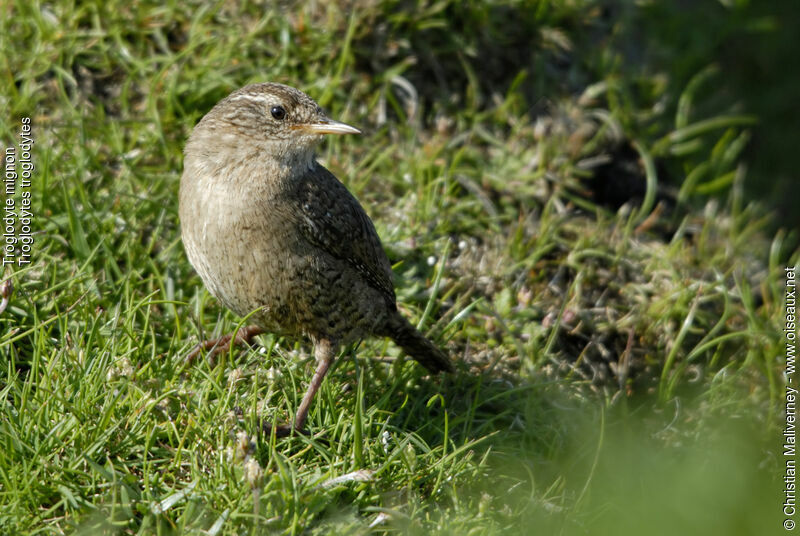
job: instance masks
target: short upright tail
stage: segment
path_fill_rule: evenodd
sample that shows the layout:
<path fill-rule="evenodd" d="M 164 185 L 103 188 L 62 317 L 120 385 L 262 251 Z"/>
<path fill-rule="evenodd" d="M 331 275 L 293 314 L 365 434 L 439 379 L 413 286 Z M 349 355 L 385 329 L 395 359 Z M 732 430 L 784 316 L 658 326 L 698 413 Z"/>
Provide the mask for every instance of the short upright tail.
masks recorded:
<path fill-rule="evenodd" d="M 390 318 L 387 327 L 386 334 L 407 353 L 432 373 L 436 373 L 444 371 L 451 372 L 455 370 L 450 358 L 404 318 L 397 313 Z"/>

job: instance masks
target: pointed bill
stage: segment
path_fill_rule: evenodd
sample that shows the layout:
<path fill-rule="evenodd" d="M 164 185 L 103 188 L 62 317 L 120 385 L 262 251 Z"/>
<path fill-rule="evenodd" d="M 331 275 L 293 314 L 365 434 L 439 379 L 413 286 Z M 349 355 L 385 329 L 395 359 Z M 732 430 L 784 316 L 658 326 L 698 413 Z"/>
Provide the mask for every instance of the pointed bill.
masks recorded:
<path fill-rule="evenodd" d="M 326 118 L 314 123 L 308 123 L 304 124 L 292 125 L 291 128 L 297 130 L 301 130 L 308 133 L 317 134 L 361 134 L 360 130 L 347 124 Z"/>

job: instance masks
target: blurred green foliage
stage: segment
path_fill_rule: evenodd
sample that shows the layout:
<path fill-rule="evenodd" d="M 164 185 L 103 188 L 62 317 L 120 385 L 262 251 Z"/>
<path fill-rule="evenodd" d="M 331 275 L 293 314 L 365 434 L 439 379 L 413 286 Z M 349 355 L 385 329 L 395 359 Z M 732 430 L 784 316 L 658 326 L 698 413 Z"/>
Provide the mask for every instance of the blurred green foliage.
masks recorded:
<path fill-rule="evenodd" d="M 747 146 L 744 159 L 749 166 L 745 188 L 747 195 L 775 208 L 773 227 L 800 227 L 800 211 L 796 208 L 800 193 L 800 175 L 795 157 L 800 128 L 795 104 L 800 87 L 800 63 L 797 52 L 800 3 L 782 0 L 679 0 L 681 1 L 602 2 L 615 12 L 615 30 L 612 47 L 622 56 L 618 67 L 625 77 L 652 76 L 658 73 L 665 73 L 669 93 L 680 93 L 698 73 L 712 67 L 715 72 L 697 93 L 696 106 L 698 115 L 709 117 L 730 109 L 755 115 L 759 121 Z M 679 105 L 675 98 L 664 101 L 670 113 Z"/>

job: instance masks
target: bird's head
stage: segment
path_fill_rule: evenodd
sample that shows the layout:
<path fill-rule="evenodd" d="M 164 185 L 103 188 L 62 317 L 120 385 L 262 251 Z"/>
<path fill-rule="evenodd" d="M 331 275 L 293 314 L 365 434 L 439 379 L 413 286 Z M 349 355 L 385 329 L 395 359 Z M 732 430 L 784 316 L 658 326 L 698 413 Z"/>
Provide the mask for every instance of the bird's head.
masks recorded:
<path fill-rule="evenodd" d="M 316 102 L 304 93 L 292 87 L 275 83 L 259 83 L 246 86 L 234 92 L 217 104 L 195 127 L 186 149 L 187 155 L 193 152 L 193 148 L 203 147 L 206 155 L 210 156 L 209 148 L 217 147 L 231 153 L 231 148 L 240 156 L 256 153 L 262 158 L 272 158 L 283 164 L 294 164 L 312 161 L 314 149 L 325 134 L 359 134 L 360 130 L 347 124 L 330 119 Z"/>

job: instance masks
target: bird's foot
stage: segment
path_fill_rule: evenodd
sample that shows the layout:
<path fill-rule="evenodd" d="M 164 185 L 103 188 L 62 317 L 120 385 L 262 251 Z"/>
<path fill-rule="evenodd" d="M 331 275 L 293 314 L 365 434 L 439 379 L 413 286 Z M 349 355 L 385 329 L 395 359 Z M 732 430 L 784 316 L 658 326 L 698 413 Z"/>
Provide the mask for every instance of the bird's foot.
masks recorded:
<path fill-rule="evenodd" d="M 262 421 L 261 425 L 262 431 L 266 437 L 272 436 L 273 431 L 277 438 L 287 437 L 293 434 L 304 435 L 309 435 L 308 431 L 304 429 L 298 429 L 289 424 L 275 425 L 266 421 Z"/>
<path fill-rule="evenodd" d="M 207 358 L 212 359 L 219 354 L 228 350 L 231 345 L 245 345 L 250 343 L 251 339 L 257 335 L 261 334 L 264 330 L 258 326 L 251 325 L 242 328 L 230 334 L 214 339 L 201 342 L 186 356 L 185 360 L 187 364 L 192 364 L 197 357 L 203 352 L 207 352 Z"/>

